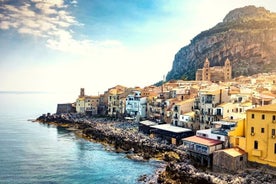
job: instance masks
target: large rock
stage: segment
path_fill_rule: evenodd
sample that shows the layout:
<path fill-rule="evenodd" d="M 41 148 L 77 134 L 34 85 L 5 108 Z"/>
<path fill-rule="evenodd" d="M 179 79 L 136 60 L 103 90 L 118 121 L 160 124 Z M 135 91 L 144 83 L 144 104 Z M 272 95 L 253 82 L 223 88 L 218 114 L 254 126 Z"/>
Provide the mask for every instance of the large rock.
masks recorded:
<path fill-rule="evenodd" d="M 235 9 L 228 13 L 222 22 L 210 29 L 202 32 L 192 39 L 190 44 L 182 48 L 176 53 L 171 71 L 168 72 L 166 80 L 186 78 L 191 80 L 195 79 L 195 74 L 196 70 L 203 67 L 203 63 L 207 57 L 210 62 L 210 66 L 222 66 L 227 58 L 230 60 L 233 68 L 232 73 L 232 77 L 236 77 L 242 75 L 252 75 L 257 73 L 270 72 L 276 69 L 276 13 L 271 13 L 263 8 L 258 8 L 254 6 L 246 6 L 246 7 Z"/>

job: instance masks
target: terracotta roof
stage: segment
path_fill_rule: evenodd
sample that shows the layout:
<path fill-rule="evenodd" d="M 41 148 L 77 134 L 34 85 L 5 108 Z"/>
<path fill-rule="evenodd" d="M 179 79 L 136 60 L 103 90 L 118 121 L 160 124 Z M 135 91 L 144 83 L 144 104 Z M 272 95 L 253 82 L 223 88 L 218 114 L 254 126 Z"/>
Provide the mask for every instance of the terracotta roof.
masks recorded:
<path fill-rule="evenodd" d="M 221 144 L 222 142 L 222 141 L 210 139 L 197 136 L 190 136 L 192 137 L 188 137 L 181 140 L 186 141 L 188 141 L 204 145 L 209 146 L 218 145 L 216 144 Z"/>

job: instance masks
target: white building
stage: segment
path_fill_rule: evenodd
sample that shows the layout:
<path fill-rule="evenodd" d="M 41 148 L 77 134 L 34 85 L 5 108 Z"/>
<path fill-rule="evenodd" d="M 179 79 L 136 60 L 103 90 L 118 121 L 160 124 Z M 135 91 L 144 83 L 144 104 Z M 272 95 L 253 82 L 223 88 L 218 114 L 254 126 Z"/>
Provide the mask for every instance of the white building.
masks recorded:
<path fill-rule="evenodd" d="M 129 116 L 133 117 L 137 117 L 138 116 L 142 118 L 145 118 L 146 116 L 146 108 L 147 102 L 146 97 L 141 98 L 141 92 L 139 91 L 134 91 L 128 95 L 126 99 L 126 112 Z"/>

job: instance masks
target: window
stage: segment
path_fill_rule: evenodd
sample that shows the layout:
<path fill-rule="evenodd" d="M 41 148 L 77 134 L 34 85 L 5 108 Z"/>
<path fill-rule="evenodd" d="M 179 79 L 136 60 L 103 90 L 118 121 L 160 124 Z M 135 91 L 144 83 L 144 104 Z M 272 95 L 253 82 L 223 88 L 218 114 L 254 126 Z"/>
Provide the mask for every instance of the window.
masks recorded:
<path fill-rule="evenodd" d="M 264 133 L 265 130 L 263 129 L 265 128 L 261 128 L 261 133 Z"/>
<path fill-rule="evenodd" d="M 274 145 L 274 154 L 276 154 L 276 142 Z"/>
<path fill-rule="evenodd" d="M 243 161 L 243 156 L 241 156 L 240 159 L 240 161 Z"/>
<path fill-rule="evenodd" d="M 258 141 L 254 141 L 254 149 L 258 149 Z"/>
<path fill-rule="evenodd" d="M 255 115 L 254 117 L 254 114 L 251 114 L 251 118 L 254 119 Z"/>
<path fill-rule="evenodd" d="M 262 119 L 264 120 L 265 119 L 265 115 L 263 113 L 262 115 Z"/>
<path fill-rule="evenodd" d="M 216 139 L 221 140 L 221 137 L 219 136 L 216 137 L 218 138 Z"/>
<path fill-rule="evenodd" d="M 276 120 L 276 116 L 274 114 L 272 118 L 274 120 Z"/>
<path fill-rule="evenodd" d="M 272 129 L 272 135 L 275 135 L 275 129 Z"/>
<path fill-rule="evenodd" d="M 251 127 L 251 133 L 254 133 L 254 127 Z"/>

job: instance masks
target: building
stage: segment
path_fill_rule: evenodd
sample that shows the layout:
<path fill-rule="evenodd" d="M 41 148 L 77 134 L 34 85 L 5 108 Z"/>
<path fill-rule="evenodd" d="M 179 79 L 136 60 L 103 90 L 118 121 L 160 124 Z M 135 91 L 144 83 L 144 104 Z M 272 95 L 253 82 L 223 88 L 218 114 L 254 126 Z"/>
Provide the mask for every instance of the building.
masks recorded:
<path fill-rule="evenodd" d="M 164 114 L 163 110 L 164 108 L 164 104 L 165 104 L 162 99 L 157 97 L 156 95 L 155 97 L 154 97 L 150 99 L 148 97 L 147 106 L 147 117 L 152 120 L 160 122 L 164 122 L 161 120 L 163 120 Z"/>
<path fill-rule="evenodd" d="M 215 115 L 214 111 L 218 105 L 223 104 L 221 103 L 229 102 L 230 98 L 230 97 L 227 90 L 223 89 L 217 89 L 219 90 L 211 91 L 201 91 L 198 93 L 198 97 L 195 99 L 194 104 L 195 117 L 195 121 L 200 123 L 200 129 L 207 129 L 211 127 L 210 123 L 216 120 L 217 120 L 217 115 Z"/>
<path fill-rule="evenodd" d="M 106 115 L 107 113 L 107 102 L 105 105 L 104 94 L 102 94 L 99 96 L 99 100 L 98 113 L 100 115 Z"/>
<path fill-rule="evenodd" d="M 172 107 L 172 122 L 171 122 L 173 125 L 182 127 L 185 125 L 180 120 L 180 116 L 184 114 L 184 113 L 191 112 L 193 108 L 194 102 L 195 99 L 189 99 L 175 103 Z"/>
<path fill-rule="evenodd" d="M 268 105 L 255 108 L 247 110 L 246 127 L 245 132 L 246 136 L 246 150 L 248 153 L 248 160 L 254 162 L 263 164 L 267 164 L 271 166 L 276 167 L 276 104 L 271 104 L 273 105 Z"/>
<path fill-rule="evenodd" d="M 247 109 L 249 109 L 253 108 L 252 103 L 250 102 L 241 103 L 237 103 L 227 102 L 229 103 L 224 103 L 219 105 L 215 108 L 213 110 L 213 115 L 215 115 L 215 118 L 213 118 L 217 121 L 228 118 L 231 119 L 244 118 L 246 117 L 246 113 L 245 113 Z"/>
<path fill-rule="evenodd" d="M 244 128 L 245 120 L 243 119 L 235 119 L 237 120 L 227 119 L 229 120 L 216 121 L 212 122 L 212 128 L 203 130 L 198 130 L 196 133 L 197 136 L 203 137 L 215 140 L 219 140 L 223 142 L 224 149 L 225 148 L 234 147 L 239 145 L 239 138 L 244 136 Z"/>
<path fill-rule="evenodd" d="M 257 106 L 261 106 L 268 105 L 276 103 L 276 100 L 275 95 L 263 94 L 255 94 L 254 96 L 253 94 L 252 100 L 252 104 L 256 106 L 257 108 Z"/>
<path fill-rule="evenodd" d="M 90 115 L 96 115 L 98 114 L 99 98 L 101 97 L 97 96 L 82 96 L 84 97 L 79 97 L 76 101 L 76 112 L 79 113 Z"/>
<path fill-rule="evenodd" d="M 65 103 L 67 104 L 58 104 L 57 107 L 56 114 L 68 113 L 72 113 L 76 112 L 76 109 L 74 104 L 70 103 Z"/>
<path fill-rule="evenodd" d="M 210 167 L 212 162 L 212 153 L 223 148 L 222 147 L 223 142 L 218 140 L 211 139 L 198 136 L 192 136 L 190 137 L 189 137 L 182 139 L 184 147 L 184 149 L 188 151 L 189 155 L 190 155 L 197 160 L 200 160 L 201 164 L 204 165 L 208 165 L 208 167 Z"/>
<path fill-rule="evenodd" d="M 200 160 L 201 164 L 210 166 L 213 161 L 216 164 L 221 161 L 221 155 L 213 158 L 213 152 L 226 148 L 231 148 L 239 146 L 239 138 L 244 136 L 244 129 L 245 119 L 238 119 L 236 120 L 218 121 L 212 122 L 212 129 L 200 130 L 196 131 L 196 136 L 186 138 L 182 140 L 185 148 L 193 158 Z M 231 158 L 227 159 L 231 161 Z"/>
<path fill-rule="evenodd" d="M 181 141 L 181 139 L 186 137 L 193 136 L 194 134 L 191 130 L 191 129 L 182 128 L 180 127 L 174 126 L 170 124 L 159 124 L 161 125 L 156 125 L 149 127 L 152 128 L 150 132 L 153 137 L 157 136 L 162 138 L 168 141 L 169 143 L 174 144 L 179 144 Z"/>
<path fill-rule="evenodd" d="M 189 128 L 193 130 L 194 131 L 198 130 L 199 128 L 199 123 L 195 123 L 194 119 L 195 117 L 195 112 L 191 111 L 192 112 L 188 112 L 181 115 L 180 116 L 179 120 L 180 124 L 182 124 L 184 128 Z"/>
<path fill-rule="evenodd" d="M 227 148 L 229 149 L 224 149 L 216 151 L 213 154 L 213 168 L 218 170 L 221 169 L 226 170 L 231 172 L 235 172 L 239 170 L 241 170 L 245 168 L 247 163 L 247 156 L 246 152 L 240 149 L 236 148 Z"/>
<path fill-rule="evenodd" d="M 222 81 L 222 82 L 226 81 L 230 81 L 232 78 L 232 67 L 230 62 L 228 58 L 226 60 L 224 66 L 216 66 L 210 67 L 210 63 L 207 57 L 204 63 L 204 64 L 204 65 L 202 69 L 198 69 L 196 73 L 196 80 L 199 81 L 207 81 L 218 82 Z"/>
<path fill-rule="evenodd" d="M 144 133 L 145 134 L 150 134 L 151 130 L 153 129 L 152 126 L 158 125 L 157 123 L 152 121 L 146 120 L 142 121 L 140 121 L 139 124 L 139 131 Z"/>
<path fill-rule="evenodd" d="M 121 103 L 124 103 L 120 98 L 125 92 L 127 88 L 123 86 L 119 85 L 118 85 L 114 87 L 109 89 L 108 92 L 106 92 L 107 99 L 108 115 L 112 117 L 120 117 L 118 116 L 122 115 L 124 109 L 124 105 Z"/>
<path fill-rule="evenodd" d="M 146 116 L 146 97 L 141 98 L 141 92 L 139 91 L 135 91 L 135 90 L 128 94 L 128 95 L 126 99 L 126 114 L 131 117 L 138 117 L 138 119 L 147 117 Z"/>

